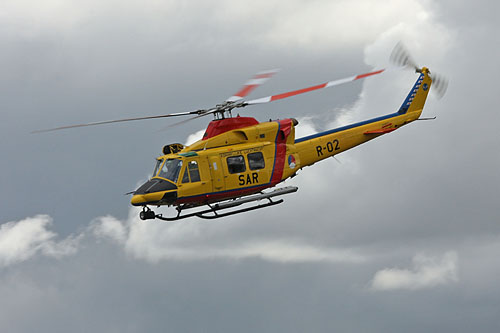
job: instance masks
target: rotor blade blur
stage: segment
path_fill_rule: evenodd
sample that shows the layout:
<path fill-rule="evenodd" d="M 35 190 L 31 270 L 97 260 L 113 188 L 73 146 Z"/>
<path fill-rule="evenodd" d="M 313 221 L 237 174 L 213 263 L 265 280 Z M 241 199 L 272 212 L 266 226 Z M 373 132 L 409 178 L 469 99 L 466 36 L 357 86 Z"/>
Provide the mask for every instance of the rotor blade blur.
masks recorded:
<path fill-rule="evenodd" d="M 125 122 L 140 120 L 155 119 L 172 117 L 190 115 L 194 114 L 198 114 L 206 110 L 195 110 L 195 111 L 176 113 L 168 114 L 164 115 L 148 116 L 143 117 L 127 118 L 115 120 L 104 121 L 81 124 L 72 125 L 64 126 L 48 129 L 32 131 L 31 133 L 41 133 L 54 131 L 73 128 L 101 125 L 114 123 Z"/>
<path fill-rule="evenodd" d="M 272 70 L 267 70 L 256 73 L 251 79 L 247 81 L 244 85 L 239 91 L 225 101 L 234 102 L 242 99 L 251 93 L 254 89 L 268 81 L 271 77 L 279 71 L 279 69 L 270 69 Z"/>
<path fill-rule="evenodd" d="M 433 85 L 434 91 L 439 100 L 441 98 L 445 95 L 448 85 L 448 79 L 445 77 L 441 75 L 434 73 L 429 75 L 433 81 Z"/>
<path fill-rule="evenodd" d="M 212 108 L 214 109 L 206 110 L 206 112 L 202 113 L 190 118 L 177 122 L 168 125 L 160 129 L 159 131 L 163 131 L 176 126 L 184 124 L 196 119 L 201 118 L 207 115 L 212 114 L 218 110 L 216 108 Z"/>
<path fill-rule="evenodd" d="M 404 44 L 401 41 L 396 44 L 390 56 L 390 61 L 398 66 L 415 69 L 416 72 L 421 72 L 420 68 L 413 59 Z M 437 95 L 438 99 L 442 98 L 446 92 L 448 85 L 448 79 L 441 75 L 434 73 L 429 72 L 429 76 L 430 76 L 432 80 L 433 92 Z"/>
<path fill-rule="evenodd" d="M 410 54 L 402 42 L 398 42 L 394 48 L 390 56 L 390 61 L 398 66 L 413 68 L 414 69 L 418 71 L 419 67 L 410 55 Z"/>
<path fill-rule="evenodd" d="M 249 105 L 266 103 L 286 98 L 305 93 L 313 91 L 324 88 L 332 87 L 368 77 L 374 75 L 382 73 L 384 69 L 379 70 L 350 77 L 342 79 L 331 81 L 321 84 L 313 86 L 284 93 L 252 100 L 244 102 L 245 105 Z"/>

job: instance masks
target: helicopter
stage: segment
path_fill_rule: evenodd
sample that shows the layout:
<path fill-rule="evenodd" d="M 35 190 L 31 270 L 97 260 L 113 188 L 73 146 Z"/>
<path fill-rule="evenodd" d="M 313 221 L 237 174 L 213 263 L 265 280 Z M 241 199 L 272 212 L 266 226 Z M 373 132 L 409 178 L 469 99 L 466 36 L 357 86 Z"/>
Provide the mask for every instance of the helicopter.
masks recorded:
<path fill-rule="evenodd" d="M 139 217 L 143 220 L 158 219 L 166 221 L 175 221 L 192 217 L 215 219 L 276 205 L 284 202 L 283 198 L 276 198 L 298 191 L 296 186 L 275 187 L 286 180 L 296 176 L 299 170 L 385 134 L 390 133 L 413 121 L 435 119 L 420 117 L 433 81 L 440 96 L 446 91 L 447 81 L 441 77 L 432 75 L 427 67 L 418 67 L 402 44 L 398 43 L 391 55 L 391 60 L 398 65 L 414 69 L 418 77 L 400 108 L 396 112 L 300 138 L 295 138 L 295 131 L 298 121 L 292 118 L 259 122 L 253 117 L 232 116 L 232 110 L 270 102 L 325 88 L 332 87 L 383 73 L 384 69 L 378 70 L 276 95 L 250 100 L 244 100 L 254 89 L 271 78 L 278 70 L 260 71 L 236 93 L 225 101 L 212 108 L 163 115 L 123 119 L 66 126 L 35 132 L 41 132 L 137 120 L 185 116 L 192 116 L 174 125 L 209 115 L 215 118 L 209 123 L 202 139 L 188 146 L 177 143 L 164 145 L 161 156 L 157 158 L 152 177 L 132 193 L 131 205 L 142 207 Z M 166 206 L 175 208 L 174 216 L 164 216 L 153 211 L 150 206 Z M 248 207 L 238 207 L 245 204 L 253 204 Z"/>

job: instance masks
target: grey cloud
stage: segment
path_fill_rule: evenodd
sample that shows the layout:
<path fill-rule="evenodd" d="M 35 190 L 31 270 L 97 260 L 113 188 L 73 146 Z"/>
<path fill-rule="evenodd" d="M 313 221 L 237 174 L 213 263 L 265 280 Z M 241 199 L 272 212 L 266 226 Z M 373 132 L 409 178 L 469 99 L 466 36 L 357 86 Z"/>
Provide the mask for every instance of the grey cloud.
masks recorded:
<path fill-rule="evenodd" d="M 36 328 L 58 332 L 73 330 L 79 331 L 98 330 L 134 332 L 156 330 L 167 326 L 174 331 L 233 330 L 237 328 L 244 332 L 286 330 L 297 332 L 308 329 L 327 332 L 333 326 L 347 330 L 396 331 L 407 326 L 410 332 L 418 331 L 422 324 L 449 330 L 459 329 L 464 323 L 455 316 L 463 317 L 468 327 L 487 331 L 495 326 L 487 312 L 483 317 L 470 316 L 468 304 L 449 300 L 465 298 L 467 294 L 486 295 L 496 284 L 496 279 L 485 279 L 479 284 L 469 284 L 475 279 L 471 274 L 482 276 L 499 270 L 499 266 L 477 262 L 476 256 L 483 257 L 498 247 L 498 239 L 491 239 L 480 244 L 463 244 L 456 247 L 457 252 L 446 253 L 442 256 L 415 256 L 413 270 L 395 269 L 378 271 L 373 280 L 373 288 L 392 292 L 384 296 L 366 289 L 366 284 L 379 268 L 394 264 L 394 254 L 370 253 L 369 259 L 355 264 L 341 261 L 309 260 L 269 260 L 260 255 L 241 256 L 237 261 L 233 255 L 215 256 L 203 253 L 207 249 L 186 244 L 186 250 L 200 251 L 196 259 L 164 255 L 162 260 L 143 260 L 132 255 L 133 248 L 123 247 L 124 223 L 109 217 L 92 221 L 91 228 L 80 242 L 79 250 L 68 257 L 62 257 L 56 260 L 42 257 L 20 263 L 0 272 L 1 320 L 15 332 L 31 331 Z M 173 234 L 169 241 L 181 244 L 198 233 L 186 230 Z M 172 249 L 165 240 L 162 244 L 150 242 L 141 243 L 143 247 L 151 247 L 157 251 Z M 474 263 L 474 270 L 461 275 L 457 280 L 457 253 L 460 253 L 462 271 Z M 143 223 L 144 228 L 165 233 L 152 223 L 133 221 L 133 228 Z M 205 233 L 199 233 L 197 243 L 206 244 Z M 485 309 L 495 309 L 493 302 L 484 304 Z M 221 250 L 231 250 L 226 244 L 218 243 Z M 405 293 L 405 288 L 416 289 L 411 296 Z M 29 320 L 24 320 L 22 313 L 29 313 Z M 406 258 L 396 266 L 405 267 Z M 236 226 L 225 226 L 226 232 L 231 230 Z M 365 320 L 358 320 L 361 312 Z"/>
<path fill-rule="evenodd" d="M 452 283 L 458 281 L 457 270 L 457 254 L 453 252 L 447 252 L 440 258 L 431 257 L 421 254 L 414 256 L 413 261 L 413 270 L 394 268 L 387 268 L 376 272 L 371 283 L 371 289 L 382 291 L 386 290 L 407 289 L 412 290 L 426 288 L 431 288 L 437 285 Z"/>
<path fill-rule="evenodd" d="M 332 262 L 361 263 L 367 259 L 364 255 L 347 248 L 319 247 L 291 239 L 266 237 L 246 238 L 239 238 L 235 232 L 241 226 L 223 224 L 215 228 L 203 222 L 195 221 L 174 224 L 154 223 L 141 223 L 137 215 L 138 209 L 131 209 L 128 221 L 119 221 L 111 217 L 104 217 L 96 219 L 92 227 L 94 234 L 99 238 L 110 239 L 121 245 L 127 253 L 134 257 L 156 263 L 165 260 L 198 260 L 223 258 L 238 260 L 249 258 L 260 258 L 268 261 L 282 263 Z M 226 236 L 233 235 L 231 240 Z M 225 237 L 219 237 L 220 233 Z"/>
<path fill-rule="evenodd" d="M 52 239 L 57 244 L 98 216 L 110 215 L 116 221 L 101 232 L 113 239 L 89 237 L 80 241 L 77 252 L 55 259 L 42 252 L 1 269 L 1 323 L 14 331 L 159 331 L 167 327 L 173 331 L 343 331 L 350 332 L 453 331 L 498 331 L 498 234 L 499 160 L 496 100 L 496 53 L 498 23 L 492 17 L 497 5 L 487 2 L 389 2 L 372 11 L 371 2 L 357 1 L 346 4 L 319 1 L 267 2 L 168 3 L 150 2 L 137 5 L 120 2 L 42 3 L 11 1 L 0 16 L 1 76 L 0 166 L 2 222 L 17 221 L 42 213 L 52 217 L 55 223 L 42 229 L 56 234 Z M 367 260 L 358 263 L 321 260 L 267 261 L 256 255 L 244 255 L 239 261 L 222 256 L 185 261 L 163 257 L 155 264 L 135 258 L 126 248 L 129 197 L 122 196 L 150 171 L 153 159 L 167 142 L 183 142 L 188 135 L 207 125 L 205 120 L 159 133 L 165 123 L 138 123 L 133 126 L 106 127 L 41 136 L 28 136 L 30 130 L 64 124 L 181 111 L 210 106 L 233 94 L 250 75 L 264 68 L 280 67 L 283 71 L 255 93 L 256 98 L 366 71 L 373 66 L 383 67 L 393 45 L 399 38 L 406 42 L 418 63 L 450 77 L 449 93 L 439 102 L 431 95 L 424 111 L 425 116 L 438 115 L 437 121 L 416 123 L 338 156 L 341 164 L 331 159 L 305 169 L 288 184 L 298 185 L 300 189 L 279 206 L 210 223 L 198 229 L 199 235 L 170 240 L 192 255 L 198 249 L 240 250 L 251 241 L 263 245 L 277 240 L 321 250 L 349 249 Z M 412 72 L 395 72 L 322 93 L 316 93 L 242 112 L 263 119 L 308 116 L 298 127 L 319 130 L 388 113 L 397 109 L 416 78 Z M 438 258 L 450 250 L 460 259 L 457 271 L 458 281 L 410 291 L 403 289 L 374 293 L 366 288 L 377 272 L 385 268 L 397 268 L 418 275 L 411 262 L 416 253 L 430 253 Z M 149 245 L 162 251 L 166 243 L 162 240 Z M 160 236 L 171 226 L 157 227 Z"/>

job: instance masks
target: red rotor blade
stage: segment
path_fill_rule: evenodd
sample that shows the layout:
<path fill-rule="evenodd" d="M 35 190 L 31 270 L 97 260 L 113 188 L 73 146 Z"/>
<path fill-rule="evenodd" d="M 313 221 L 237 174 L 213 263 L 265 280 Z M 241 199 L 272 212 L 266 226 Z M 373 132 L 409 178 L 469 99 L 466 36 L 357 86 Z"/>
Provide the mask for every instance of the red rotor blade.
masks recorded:
<path fill-rule="evenodd" d="M 278 69 L 268 70 L 259 72 L 255 74 L 252 78 L 245 83 L 245 84 L 239 91 L 225 101 L 234 102 L 240 100 L 248 95 L 257 87 L 268 81 L 273 75 L 279 71 Z"/>
<path fill-rule="evenodd" d="M 386 69 L 382 69 L 376 71 L 358 75 L 342 79 L 331 81 L 321 84 L 309 87 L 280 94 L 261 98 L 253 100 L 247 101 L 245 103 L 246 105 L 259 104 L 271 102 L 277 100 L 286 98 L 316 90 L 330 87 L 339 85 L 368 77 L 374 75 L 382 73 Z"/>

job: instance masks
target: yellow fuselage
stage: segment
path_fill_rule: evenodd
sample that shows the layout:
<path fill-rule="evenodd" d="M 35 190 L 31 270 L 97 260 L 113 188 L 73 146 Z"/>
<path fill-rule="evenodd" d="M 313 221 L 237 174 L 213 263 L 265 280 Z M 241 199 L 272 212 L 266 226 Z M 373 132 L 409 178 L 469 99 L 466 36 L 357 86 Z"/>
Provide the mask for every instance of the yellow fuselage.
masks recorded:
<path fill-rule="evenodd" d="M 154 205 L 188 205 L 195 206 L 252 194 L 273 186 L 293 176 L 302 168 L 366 142 L 379 136 L 397 129 L 419 118 L 432 82 L 427 69 L 423 68 L 419 77 L 400 109 L 395 113 L 301 138 L 295 140 L 295 126 L 297 122 L 293 119 L 288 119 L 259 123 L 252 118 L 239 117 L 211 121 L 204 138 L 174 154 L 165 155 L 158 158 L 159 163 L 158 170 L 150 181 L 137 190 L 131 201 L 135 206 Z M 166 168 L 169 163 L 176 166 L 176 170 Z M 162 168 L 167 171 L 162 174 Z"/>

